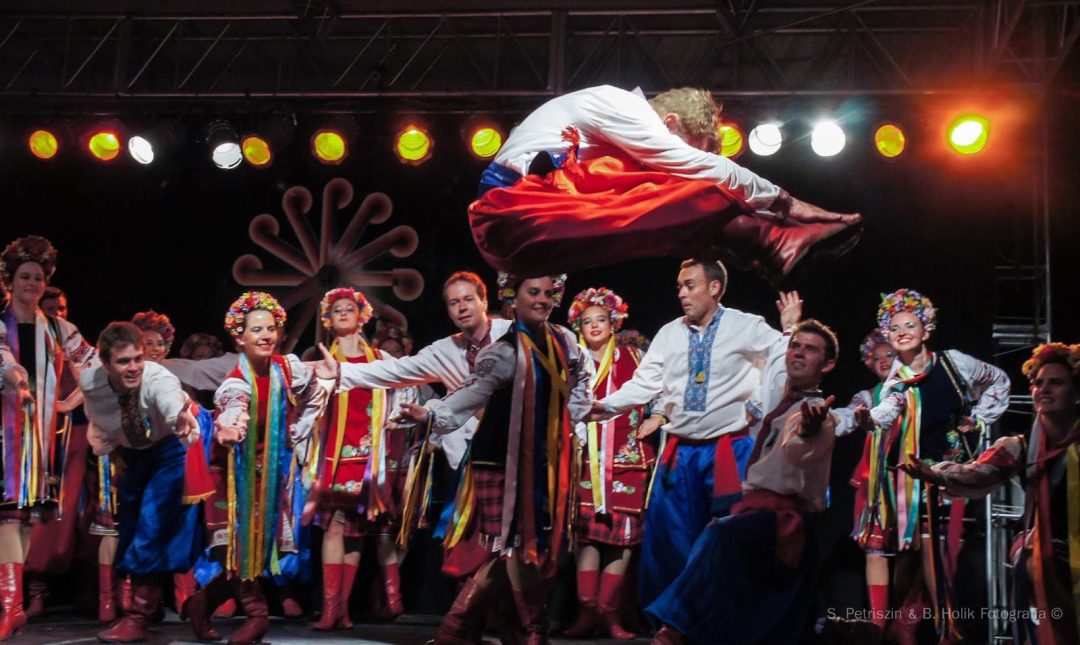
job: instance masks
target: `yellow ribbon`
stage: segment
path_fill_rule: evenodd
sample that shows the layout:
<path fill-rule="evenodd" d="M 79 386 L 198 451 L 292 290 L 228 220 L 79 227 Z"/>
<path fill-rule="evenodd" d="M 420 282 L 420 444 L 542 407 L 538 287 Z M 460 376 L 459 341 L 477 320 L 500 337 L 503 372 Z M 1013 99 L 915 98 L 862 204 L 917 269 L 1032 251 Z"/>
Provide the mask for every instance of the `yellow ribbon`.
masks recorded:
<path fill-rule="evenodd" d="M 601 458 L 599 446 L 599 424 L 594 421 L 588 423 L 587 428 L 591 489 L 595 513 L 606 509 L 605 502 L 606 491 L 600 474 Z M 610 372 L 614 360 L 615 348 L 615 339 L 614 334 L 609 340 L 606 346 L 598 368 L 590 383 L 590 389 L 594 391 L 597 385 L 604 382 Z"/>
<path fill-rule="evenodd" d="M 382 429 L 383 412 L 385 405 L 385 391 L 381 389 L 372 389 L 372 411 L 370 417 L 369 433 L 372 439 L 372 449 L 370 459 L 372 459 L 372 482 L 377 490 L 370 492 L 377 501 L 378 511 L 385 510 L 385 505 L 379 493 L 385 479 L 383 464 L 385 453 Z M 336 427 L 336 439 L 334 447 L 329 482 L 331 486 L 337 470 L 345 437 L 349 391 L 345 390 L 338 395 L 338 417 Z M 367 362 L 372 363 L 380 358 L 362 337 L 358 340 Z M 348 362 L 348 358 L 341 349 L 336 338 L 330 346 L 330 354 L 340 362 Z M 369 506 L 369 516 L 374 509 Z"/>

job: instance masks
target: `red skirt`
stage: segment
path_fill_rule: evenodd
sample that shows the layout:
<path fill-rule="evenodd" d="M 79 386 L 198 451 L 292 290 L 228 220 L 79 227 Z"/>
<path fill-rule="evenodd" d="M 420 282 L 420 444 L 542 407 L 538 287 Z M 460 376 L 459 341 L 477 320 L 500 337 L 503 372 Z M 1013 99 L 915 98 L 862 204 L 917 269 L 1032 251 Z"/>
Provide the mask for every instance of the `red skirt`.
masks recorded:
<path fill-rule="evenodd" d="M 475 469 L 473 473 L 475 496 L 475 519 L 478 532 L 484 536 L 493 537 L 501 535 L 502 528 L 503 503 L 505 472 L 498 470 L 487 470 Z"/>
<path fill-rule="evenodd" d="M 663 172 L 646 170 L 632 160 L 607 155 L 576 164 L 571 162 L 545 176 L 529 175 L 518 180 L 512 187 L 491 189 L 468 207 L 473 238 L 485 261 L 498 270 L 517 274 L 532 275 L 571 272 L 642 258 L 697 255 L 719 256 L 723 239 L 722 229 L 734 215 L 754 212 L 750 206 L 727 193 L 712 181 L 686 179 Z"/>
<path fill-rule="evenodd" d="M 611 512 L 598 515 L 594 513 L 594 507 L 590 504 L 579 504 L 573 527 L 578 542 L 620 546 L 635 546 L 641 544 L 643 537 L 643 529 L 644 525 L 642 515 L 615 510 Z"/>

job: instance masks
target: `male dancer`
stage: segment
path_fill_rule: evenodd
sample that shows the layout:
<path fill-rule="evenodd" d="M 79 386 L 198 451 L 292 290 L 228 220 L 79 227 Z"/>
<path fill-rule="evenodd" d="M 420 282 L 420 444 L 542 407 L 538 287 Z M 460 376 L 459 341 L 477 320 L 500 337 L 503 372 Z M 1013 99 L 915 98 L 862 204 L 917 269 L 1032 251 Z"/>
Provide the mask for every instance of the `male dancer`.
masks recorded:
<path fill-rule="evenodd" d="M 803 271 L 816 262 L 839 256 L 856 244 L 862 216 L 832 213 L 793 198 L 784 190 L 714 152 L 720 107 L 706 90 L 693 88 L 672 89 L 647 101 L 640 92 L 630 92 L 609 86 L 599 86 L 556 97 L 538 108 L 515 128 L 481 178 L 479 199 L 468 208 L 474 240 L 486 261 L 499 270 L 531 275 L 584 269 L 637 258 L 692 254 L 708 257 L 722 256 L 741 268 L 755 268 L 775 285 L 790 277 L 798 264 Z"/>
<path fill-rule="evenodd" d="M 727 284 L 727 272 L 721 263 L 689 259 L 683 262 L 678 276 L 678 295 L 685 315 L 661 327 L 633 377 L 617 391 L 594 404 L 591 420 L 604 420 L 660 397 L 664 404 L 666 438 L 646 514 L 640 573 L 642 606 L 648 605 L 680 573 L 698 536 L 715 513 L 726 513 L 739 495 L 741 481 L 753 444 L 746 427 L 746 403 L 759 384 L 766 363 L 782 360 L 789 340 L 758 316 L 721 306 L 720 301 Z M 796 293 L 781 293 L 778 305 L 783 329 L 793 326 L 801 316 L 802 302 Z"/>
<path fill-rule="evenodd" d="M 119 539 L 116 564 L 119 573 L 132 575 L 132 605 L 129 612 L 97 637 L 104 642 L 138 642 L 148 640 L 150 619 L 159 604 L 163 574 L 189 571 L 203 546 L 196 515 L 184 509 L 186 444 L 199 440 L 199 424 L 189 410 L 190 402 L 178 379 L 160 365 L 144 361 L 142 332 L 131 323 L 113 322 L 99 335 L 98 348 L 102 364 L 83 371 L 78 382 L 85 397 L 85 409 L 91 424 L 88 437 L 95 454 L 104 455 L 120 449 L 127 470 L 119 485 Z"/>
<path fill-rule="evenodd" d="M 837 338 L 829 328 L 814 319 L 797 324 L 782 365 L 770 368 L 757 398 L 769 412 L 757 428 L 741 500 L 732 510 L 731 516 L 713 520 L 696 542 L 686 567 L 675 581 L 645 611 L 663 626 L 652 642 L 670 645 L 686 641 L 698 643 L 803 643 L 814 600 L 816 549 L 813 518 L 824 509 L 837 416 L 828 410 L 835 397 L 823 400 L 819 387 L 822 376 L 834 368 L 838 350 Z"/>

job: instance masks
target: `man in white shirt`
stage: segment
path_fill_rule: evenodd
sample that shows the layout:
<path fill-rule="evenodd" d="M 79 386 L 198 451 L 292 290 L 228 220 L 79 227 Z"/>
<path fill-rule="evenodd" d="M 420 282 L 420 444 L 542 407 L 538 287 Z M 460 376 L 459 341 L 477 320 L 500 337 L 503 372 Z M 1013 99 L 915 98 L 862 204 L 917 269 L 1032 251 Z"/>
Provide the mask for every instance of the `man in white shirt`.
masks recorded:
<path fill-rule="evenodd" d="M 530 275 L 579 270 L 635 258 L 693 254 L 709 257 L 722 256 L 741 268 L 758 270 L 774 285 L 815 263 L 842 255 L 857 243 L 862 217 L 829 212 L 794 198 L 773 183 L 715 153 L 719 107 L 707 90 L 691 88 L 669 90 L 647 101 L 640 91 L 631 92 L 610 86 L 596 86 L 557 97 L 539 107 L 514 129 L 481 178 L 480 198 L 469 207 L 473 237 L 486 261 L 499 270 Z"/>
<path fill-rule="evenodd" d="M 148 639 L 150 618 L 159 606 L 163 574 L 189 571 L 201 551 L 202 533 L 197 514 L 188 512 L 184 505 L 186 445 L 199 439 L 199 425 L 190 410 L 190 402 L 178 379 L 162 366 L 144 361 L 142 332 L 129 322 L 115 322 L 106 327 L 97 340 L 101 364 L 84 370 L 78 380 L 85 399 L 85 411 L 89 420 L 88 439 L 95 454 L 103 455 L 121 451 L 126 470 L 119 483 L 119 540 L 115 567 L 121 575 L 130 574 L 132 581 L 132 610 L 97 637 L 104 642 L 138 642 Z"/>
<path fill-rule="evenodd" d="M 646 512 L 644 538 L 641 553 L 640 593 L 643 606 L 652 601 L 681 571 L 698 536 L 715 513 L 724 513 L 739 498 L 741 480 L 753 445 L 747 429 L 746 403 L 761 381 L 763 371 L 770 362 L 782 361 L 788 343 L 785 336 L 768 325 L 763 318 L 719 305 L 728 280 L 722 263 L 685 260 L 678 275 L 678 293 L 685 315 L 661 327 L 631 380 L 614 393 L 593 405 L 593 419 L 602 420 L 658 399 L 668 420 L 664 426 L 665 440 Z M 798 322 L 803 304 L 796 293 L 781 293 L 777 304 L 784 329 Z"/>
<path fill-rule="evenodd" d="M 712 520 L 695 544 L 690 558 L 680 576 L 644 611 L 663 626 L 652 642 L 668 645 L 686 642 L 798 644 L 808 635 L 814 598 L 817 547 L 812 524 L 824 507 L 838 416 L 830 410 L 834 397 L 823 400 L 819 387 L 823 375 L 833 370 L 839 346 L 833 331 L 814 319 L 797 324 L 782 364 L 770 368 L 757 399 L 768 412 L 753 431 L 754 445 L 742 487 L 743 497 L 727 517 Z"/>

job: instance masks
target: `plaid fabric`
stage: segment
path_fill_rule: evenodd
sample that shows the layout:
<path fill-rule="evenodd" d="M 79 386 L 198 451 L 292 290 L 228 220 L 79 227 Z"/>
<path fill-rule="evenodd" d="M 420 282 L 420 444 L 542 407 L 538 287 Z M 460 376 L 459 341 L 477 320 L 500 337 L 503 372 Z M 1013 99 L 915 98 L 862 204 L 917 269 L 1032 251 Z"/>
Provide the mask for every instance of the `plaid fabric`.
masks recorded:
<path fill-rule="evenodd" d="M 621 546 L 633 546 L 641 544 L 643 537 L 644 519 L 639 515 L 615 510 L 610 513 L 595 515 L 593 505 L 583 503 L 578 505 L 577 514 L 573 526 L 576 539 L 581 542 Z"/>
<path fill-rule="evenodd" d="M 478 532 L 484 535 L 497 536 L 501 534 L 505 473 L 500 470 L 489 470 L 475 469 L 473 473 L 475 492 L 475 506 L 474 510 Z"/>
<path fill-rule="evenodd" d="M 348 538 L 359 538 L 371 535 L 383 535 L 396 534 L 396 522 L 391 521 L 390 515 L 382 515 L 373 522 L 368 520 L 366 516 L 354 510 L 330 509 L 318 511 L 314 522 L 324 530 L 328 529 L 333 522 L 337 521 L 344 524 L 344 536 Z"/>

